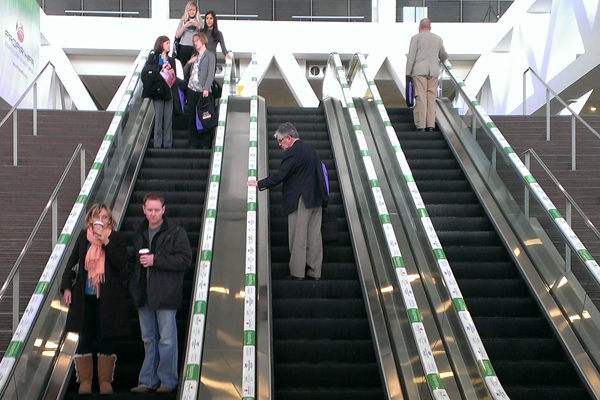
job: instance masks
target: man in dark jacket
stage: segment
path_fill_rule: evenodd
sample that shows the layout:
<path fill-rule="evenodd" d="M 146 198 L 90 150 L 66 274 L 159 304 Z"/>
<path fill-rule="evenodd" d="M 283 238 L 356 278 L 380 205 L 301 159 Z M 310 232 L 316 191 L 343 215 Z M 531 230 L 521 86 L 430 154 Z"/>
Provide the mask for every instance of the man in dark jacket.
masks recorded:
<path fill-rule="evenodd" d="M 259 190 L 264 190 L 282 183 L 282 214 L 288 216 L 289 247 L 291 255 L 289 264 L 290 272 L 289 279 L 304 280 L 307 266 L 306 279 L 320 280 L 323 255 L 321 232 L 322 209 L 326 196 L 321 186 L 321 177 L 322 173 L 320 157 L 312 147 L 299 139 L 298 133 L 294 125 L 288 122 L 279 126 L 274 136 L 278 141 L 280 146 L 285 152 L 278 172 L 264 179 L 258 181 L 248 181 L 249 185 L 258 186 Z"/>
<path fill-rule="evenodd" d="M 135 393 L 147 393 L 156 389 L 157 393 L 172 393 L 178 385 L 177 336 L 176 313 L 182 302 L 182 294 L 185 269 L 191 265 L 192 254 L 187 234 L 183 228 L 168 220 L 164 214 L 165 210 L 164 199 L 160 194 L 151 193 L 144 196 L 143 209 L 146 218 L 135 232 L 133 249 L 137 258 L 130 282 L 130 291 L 134 304 L 138 309 L 141 331 L 145 349 L 145 358 L 139 376 L 138 385 L 130 390 Z"/>

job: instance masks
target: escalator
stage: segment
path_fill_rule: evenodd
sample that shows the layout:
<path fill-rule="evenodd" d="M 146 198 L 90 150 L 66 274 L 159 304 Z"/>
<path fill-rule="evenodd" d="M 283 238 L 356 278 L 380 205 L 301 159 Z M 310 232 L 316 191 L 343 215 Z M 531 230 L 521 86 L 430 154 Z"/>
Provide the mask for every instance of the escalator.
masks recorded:
<path fill-rule="evenodd" d="M 421 195 L 433 224 L 497 375 L 504 388 L 511 399 L 587 399 L 591 397 L 552 328 L 543 314 L 520 271 L 500 238 L 441 132 L 415 132 L 411 109 L 387 109 L 390 119 L 395 129 Z"/>
<path fill-rule="evenodd" d="M 324 245 L 324 254 L 322 280 L 287 281 L 289 253 L 288 247 L 287 218 L 281 215 L 281 185 L 269 190 L 270 204 L 273 323 L 273 364 L 275 397 L 279 400 L 313 399 L 344 400 L 361 399 L 386 399 L 364 300 L 343 205 L 324 112 L 322 108 L 301 108 L 267 107 L 267 123 L 269 147 L 269 174 L 277 172 L 283 153 L 273 136 L 278 126 L 285 122 L 292 122 L 297 128 L 301 138 L 315 149 L 328 168 L 331 192 L 328 209 L 337 216 L 342 235 L 338 242 Z"/>
<path fill-rule="evenodd" d="M 186 230 L 192 250 L 192 265 L 196 263 L 202 212 L 210 163 L 211 150 L 203 150 L 187 149 L 187 132 L 184 118 L 180 117 L 174 120 L 174 138 L 173 149 L 152 149 L 152 137 L 145 152 L 138 176 L 121 224 L 120 230 L 127 238 L 128 246 L 132 245 L 134 229 L 145 219 L 142 209 L 144 195 L 150 192 L 156 192 L 164 196 L 166 208 L 165 215 Z M 129 392 L 132 387 L 137 386 L 138 376 L 144 357 L 144 349 L 141 336 L 137 311 L 129 299 L 127 306 L 130 311 L 131 337 L 114 342 L 114 349 L 118 358 L 115 369 L 113 387 L 115 392 L 110 398 L 140 398 L 135 394 Z M 194 276 L 194 268 L 190 267 L 185 273 L 183 303 L 177 314 L 179 366 L 184 362 L 182 354 L 185 349 L 185 338 L 187 331 L 190 300 Z M 65 398 L 80 398 L 77 394 L 78 385 L 73 374 Z M 166 399 L 176 399 L 176 393 L 159 396 Z M 97 380 L 94 379 L 93 392 L 98 393 Z"/>

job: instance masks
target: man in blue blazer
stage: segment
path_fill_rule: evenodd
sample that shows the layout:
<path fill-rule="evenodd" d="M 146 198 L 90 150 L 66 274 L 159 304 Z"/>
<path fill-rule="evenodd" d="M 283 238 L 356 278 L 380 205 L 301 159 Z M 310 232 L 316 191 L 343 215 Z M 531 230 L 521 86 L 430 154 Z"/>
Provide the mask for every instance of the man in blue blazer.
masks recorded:
<path fill-rule="evenodd" d="M 321 181 L 322 170 L 320 157 L 312 147 L 299 139 L 298 132 L 292 123 L 287 122 L 279 126 L 274 136 L 278 141 L 280 146 L 285 152 L 278 172 L 264 179 L 258 181 L 249 181 L 249 185 L 256 185 L 261 191 L 275 186 L 282 183 L 282 214 L 288 216 L 288 224 L 289 246 L 291 255 L 289 263 L 290 273 L 289 278 L 299 280 L 308 279 L 319 280 L 321 276 L 323 253 L 321 233 L 322 206 L 326 200 L 326 194 L 322 192 Z M 306 266 L 308 270 L 305 276 Z"/>

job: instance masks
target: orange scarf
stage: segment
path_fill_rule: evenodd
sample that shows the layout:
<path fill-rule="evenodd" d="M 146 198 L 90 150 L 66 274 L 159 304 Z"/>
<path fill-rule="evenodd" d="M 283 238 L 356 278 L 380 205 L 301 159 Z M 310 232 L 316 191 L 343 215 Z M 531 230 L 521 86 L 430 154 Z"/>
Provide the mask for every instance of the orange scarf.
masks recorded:
<path fill-rule="evenodd" d="M 100 283 L 104 283 L 105 277 L 105 252 L 102 247 L 102 241 L 94 237 L 93 230 L 91 226 L 87 228 L 86 237 L 89 243 L 91 244 L 86 254 L 85 261 L 85 268 L 87 272 L 89 285 L 93 288 L 96 295 L 99 299 L 100 293 L 99 294 Z M 105 231 L 107 236 L 111 235 L 112 229 L 110 228 L 106 228 Z"/>

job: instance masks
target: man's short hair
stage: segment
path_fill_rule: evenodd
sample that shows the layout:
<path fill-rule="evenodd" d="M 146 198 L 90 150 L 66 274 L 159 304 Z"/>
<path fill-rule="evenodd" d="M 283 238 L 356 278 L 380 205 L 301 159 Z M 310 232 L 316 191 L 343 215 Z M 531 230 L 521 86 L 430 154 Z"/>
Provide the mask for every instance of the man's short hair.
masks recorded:
<path fill-rule="evenodd" d="M 427 18 L 423 18 L 420 22 L 419 27 L 423 29 L 430 29 L 431 27 L 431 23 L 429 19 Z"/>
<path fill-rule="evenodd" d="M 299 135 L 297 130 L 294 125 L 290 122 L 285 122 L 279 126 L 274 135 L 276 139 L 278 134 L 282 139 L 288 136 L 290 136 L 293 138 L 299 138 Z"/>
<path fill-rule="evenodd" d="M 143 205 L 145 205 L 148 200 L 159 200 L 161 203 L 161 207 L 165 205 L 164 197 L 161 195 L 157 193 L 149 193 L 145 195 L 143 199 Z"/>

